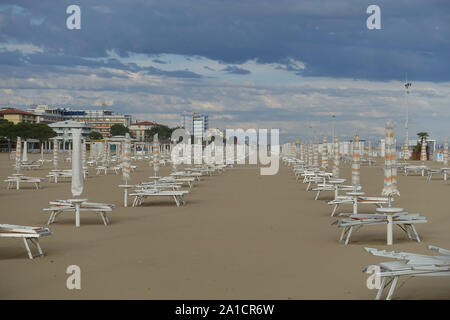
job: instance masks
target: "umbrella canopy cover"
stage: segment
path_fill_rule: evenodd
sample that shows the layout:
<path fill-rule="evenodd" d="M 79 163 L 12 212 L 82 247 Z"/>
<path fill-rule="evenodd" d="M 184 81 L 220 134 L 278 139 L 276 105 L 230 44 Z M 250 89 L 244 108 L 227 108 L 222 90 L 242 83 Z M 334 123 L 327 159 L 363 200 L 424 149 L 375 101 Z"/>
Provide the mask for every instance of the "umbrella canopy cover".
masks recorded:
<path fill-rule="evenodd" d="M 397 186 L 397 171 L 395 150 L 394 131 L 394 125 L 392 121 L 388 121 L 386 124 L 385 133 L 385 145 L 386 143 L 385 152 L 384 179 L 384 186 L 382 192 L 383 195 L 390 197 L 394 195 L 400 195 Z"/>
<path fill-rule="evenodd" d="M 28 147 L 27 141 L 25 138 L 23 143 L 24 147 L 23 150 L 23 154 L 22 161 L 24 162 L 28 162 L 28 154 L 27 145 Z"/>
<path fill-rule="evenodd" d="M 326 137 L 323 138 L 322 156 L 322 166 L 323 168 L 327 168 L 328 166 L 328 146 Z"/>
<path fill-rule="evenodd" d="M 53 142 L 53 164 L 55 171 L 58 167 L 58 141 L 55 139 Z"/>
<path fill-rule="evenodd" d="M 72 175 L 71 192 L 74 197 L 78 197 L 82 194 L 83 188 L 83 175 L 81 142 L 81 129 L 72 129 L 73 152 L 72 153 Z"/>
<path fill-rule="evenodd" d="M 340 172 L 340 168 L 339 149 L 339 145 L 338 138 L 336 137 L 334 137 L 334 146 L 333 148 L 334 158 L 333 177 L 335 178 L 339 178 Z"/>
<path fill-rule="evenodd" d="M 359 138 L 357 133 L 356 132 L 354 137 L 353 144 L 353 150 L 352 167 L 351 165 L 352 171 L 352 184 L 354 188 L 360 187 L 360 147 Z"/>
<path fill-rule="evenodd" d="M 319 141 L 315 140 L 313 146 L 313 165 L 314 167 L 318 167 L 319 165 L 319 161 L 318 146 L 318 142 Z"/>
<path fill-rule="evenodd" d="M 126 133 L 125 137 L 124 146 L 123 158 L 122 167 L 122 172 L 124 181 L 128 182 L 130 178 L 131 164 L 130 166 L 131 152 L 131 141 L 129 133 Z"/>
<path fill-rule="evenodd" d="M 422 140 L 421 151 L 421 161 L 424 162 L 427 160 L 427 156 L 426 151 L 427 144 L 425 138 L 425 136 Z"/>
<path fill-rule="evenodd" d="M 155 134 L 153 141 L 153 166 L 155 174 L 159 171 L 159 147 L 158 134 Z"/>
<path fill-rule="evenodd" d="M 21 142 L 21 137 L 17 137 L 16 148 L 16 155 L 15 159 L 16 167 L 19 167 L 21 162 L 21 146 L 22 140 Z"/>
<path fill-rule="evenodd" d="M 444 145 L 444 152 L 443 157 L 444 167 L 447 168 L 448 166 L 448 139 L 447 137 Z"/>

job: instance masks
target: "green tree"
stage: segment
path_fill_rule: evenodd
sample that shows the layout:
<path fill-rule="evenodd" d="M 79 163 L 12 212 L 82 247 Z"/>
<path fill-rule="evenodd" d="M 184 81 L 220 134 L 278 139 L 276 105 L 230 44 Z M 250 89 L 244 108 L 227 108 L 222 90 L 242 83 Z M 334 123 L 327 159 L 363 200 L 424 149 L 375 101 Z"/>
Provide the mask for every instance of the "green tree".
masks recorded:
<path fill-rule="evenodd" d="M 21 138 L 25 140 L 33 137 L 33 124 L 26 122 L 21 122 L 15 125 L 15 132 L 16 136 L 20 136 Z"/>
<path fill-rule="evenodd" d="M 144 140 L 147 141 L 153 141 L 153 136 L 158 133 L 158 139 L 161 140 L 167 140 L 171 138 L 172 132 L 177 128 L 169 128 L 168 126 L 164 125 L 154 125 L 150 130 L 146 130 L 144 133 Z"/>
<path fill-rule="evenodd" d="M 129 133 L 129 128 L 128 128 L 121 124 L 115 124 L 111 126 L 110 130 L 111 136 L 123 136 L 127 133 Z"/>
<path fill-rule="evenodd" d="M 103 137 L 101 133 L 96 131 L 91 131 L 89 135 L 89 138 L 93 140 L 99 140 L 103 139 Z"/>
<path fill-rule="evenodd" d="M 426 132 L 420 132 L 418 133 L 417 134 L 418 138 L 419 136 L 420 141 L 424 141 L 422 140 L 425 139 L 429 137 L 429 134 Z"/>
<path fill-rule="evenodd" d="M 30 138 L 36 139 L 40 141 L 40 143 L 47 141 L 51 138 L 55 137 L 57 134 L 53 129 L 46 124 L 42 123 L 37 123 L 32 125 L 31 132 L 31 136 Z"/>

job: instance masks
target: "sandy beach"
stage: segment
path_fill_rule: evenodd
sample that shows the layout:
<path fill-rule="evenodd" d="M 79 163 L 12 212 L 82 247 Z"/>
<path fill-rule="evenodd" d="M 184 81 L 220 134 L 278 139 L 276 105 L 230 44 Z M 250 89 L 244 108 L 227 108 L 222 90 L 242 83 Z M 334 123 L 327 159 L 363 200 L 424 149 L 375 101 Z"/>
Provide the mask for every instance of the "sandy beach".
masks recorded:
<path fill-rule="evenodd" d="M 296 181 L 291 168 L 281 164 L 279 173 L 272 176 L 261 176 L 257 166 L 237 165 L 220 175 L 202 178 L 186 197 L 187 205 L 178 207 L 171 201 L 160 199 L 149 200 L 141 207 L 123 207 L 122 176 L 113 174 L 97 176 L 92 168 L 84 186 L 83 197 L 95 202 L 113 203 L 117 208 L 109 214 L 111 225 L 105 227 L 96 214 L 81 212 L 81 228 L 75 228 L 73 214 L 64 212 L 50 228 L 53 234 L 40 240 L 46 256 L 29 260 L 21 240 L 0 238 L 0 299 L 373 299 L 377 291 L 366 289 L 367 274 L 361 272 L 365 266 L 382 262 L 383 258 L 375 257 L 364 251 L 365 247 L 431 254 L 426 248 L 429 244 L 450 249 L 450 217 L 448 203 L 449 181 L 444 182 L 441 176 L 435 176 L 428 184 L 425 177 L 399 175 L 399 188 L 401 196 L 395 200 L 395 205 L 428 217 L 428 223 L 416 226 L 423 242 L 412 242 L 398 229 L 394 231 L 394 246 L 386 247 L 386 227 L 380 226 L 363 228 L 352 236 L 352 242 L 346 246 L 338 242 L 340 230 L 331 224 L 336 218 L 330 217 L 331 208 L 324 200 L 332 199 L 332 194 L 324 192 L 318 201 L 314 201 L 314 193 L 305 191 L 305 185 Z M 52 200 L 71 198 L 70 180 L 56 184 L 45 181 L 41 191 L 25 185 L 21 190 L 7 190 L 4 181 L 0 190 L 1 208 L 1 223 L 38 226 L 45 226 L 49 214 L 41 210 Z M 399 284 L 395 299 L 450 299 L 450 277 L 423 278 L 418 277 Z M 383 185 L 383 160 L 378 159 L 376 166 L 361 166 L 361 184 L 367 195 L 379 196 Z M 77 264 L 81 269 L 81 290 L 67 290 L 66 285 L 66 267 Z M 146 161 L 138 161 L 131 182 L 147 181 L 146 177 L 153 175 L 153 170 Z M 0 154 L 0 176 L 4 179 L 13 172 L 13 160 L 9 160 L 7 154 Z M 51 163 L 46 162 L 43 169 L 22 172 L 27 175 L 45 177 L 51 168 Z M 341 171 L 341 177 L 350 179 L 350 170 L 347 164 Z M 170 165 L 161 167 L 160 175 L 168 175 L 171 169 Z M 374 206 L 362 206 L 364 212 L 374 212 Z M 59 164 L 70 169 L 70 161 Z M 438 163 L 428 162 L 429 166 L 439 167 Z M 30 155 L 30 159 L 37 159 L 39 155 Z"/>

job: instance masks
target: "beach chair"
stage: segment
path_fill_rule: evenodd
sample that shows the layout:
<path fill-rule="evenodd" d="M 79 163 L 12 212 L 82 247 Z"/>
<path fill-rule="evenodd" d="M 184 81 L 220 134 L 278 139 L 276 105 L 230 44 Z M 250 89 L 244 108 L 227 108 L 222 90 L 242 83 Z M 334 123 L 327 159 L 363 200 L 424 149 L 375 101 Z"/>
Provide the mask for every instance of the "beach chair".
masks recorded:
<path fill-rule="evenodd" d="M 64 212 L 75 212 L 75 205 L 68 200 L 58 200 L 49 202 L 50 206 L 42 210 L 46 212 L 50 212 L 50 216 L 48 220 L 47 225 L 54 223 L 57 216 Z M 115 208 L 114 204 L 97 203 L 89 202 L 82 202 L 80 206 L 80 212 L 93 212 L 99 214 L 105 226 L 109 225 L 109 219 L 107 216 L 107 212 L 111 212 Z"/>
<path fill-rule="evenodd" d="M 146 198 L 151 197 L 168 197 L 172 198 L 177 206 L 178 208 L 181 204 L 185 205 L 186 203 L 184 196 L 186 194 L 190 191 L 182 190 L 163 190 L 156 188 L 150 189 L 144 189 L 136 190 L 129 195 L 134 197 L 132 206 L 134 207 L 142 205 Z"/>
<path fill-rule="evenodd" d="M 372 204 L 378 207 L 389 204 L 389 198 L 385 197 L 376 197 L 358 196 L 356 206 L 360 204 Z M 343 204 L 355 204 L 355 197 L 350 196 L 346 195 L 339 195 L 334 199 L 326 203 L 330 205 L 334 205 L 333 210 L 332 208 L 331 216 L 334 216 L 339 206 Z M 344 186 L 338 190 L 346 191 L 353 190 L 353 186 Z M 356 190 L 361 190 L 360 185 Z M 346 212 L 342 215 L 348 215 Z M 393 201 L 391 198 L 391 202 Z"/>
<path fill-rule="evenodd" d="M 385 299 L 389 301 L 392 297 L 397 284 L 400 277 L 406 277 L 405 281 L 409 278 L 420 276 L 430 277 L 435 276 L 450 276 L 450 250 L 448 250 L 433 246 L 428 246 L 428 249 L 435 251 L 441 254 L 440 256 L 433 256 L 403 252 L 396 253 L 394 251 L 378 250 L 374 248 L 365 248 L 365 250 L 373 255 L 389 258 L 393 258 L 399 261 L 382 262 L 378 266 L 380 271 L 376 276 L 380 277 L 381 282 L 375 299 L 378 300 L 382 297 L 384 291 L 389 285 L 391 285 Z M 367 272 L 370 266 L 363 269 L 363 272 Z"/>
<path fill-rule="evenodd" d="M 354 214 L 350 215 L 346 218 L 333 222 L 332 225 L 336 225 L 339 227 L 343 228 L 341 234 L 339 241 L 348 244 L 353 230 L 359 231 L 363 226 L 376 225 L 387 225 L 388 218 L 386 214 L 371 213 L 365 214 Z M 401 230 L 405 232 L 408 238 L 415 241 L 420 242 L 420 238 L 414 225 L 418 223 L 425 223 L 427 222 L 426 218 L 416 213 L 400 212 L 392 215 L 393 224 L 398 226 Z"/>
<path fill-rule="evenodd" d="M 52 234 L 48 228 L 35 227 L 25 226 L 12 225 L 8 224 L 0 224 L 0 237 L 11 238 L 22 238 L 29 257 L 31 259 L 35 258 L 33 257 L 43 256 L 44 254 L 41 247 L 39 242 L 39 238 L 46 236 L 48 236 Z M 37 254 L 33 254 L 29 245 L 29 243 L 33 244 L 36 248 L 38 252 Z"/>
<path fill-rule="evenodd" d="M 29 183 L 34 184 L 35 188 L 37 189 L 41 189 L 41 182 L 45 179 L 37 177 L 17 176 L 9 176 L 8 178 L 3 181 L 8 182 L 7 189 L 12 189 L 14 185 L 17 190 L 21 189 L 20 188 L 20 185 L 24 183 Z"/>

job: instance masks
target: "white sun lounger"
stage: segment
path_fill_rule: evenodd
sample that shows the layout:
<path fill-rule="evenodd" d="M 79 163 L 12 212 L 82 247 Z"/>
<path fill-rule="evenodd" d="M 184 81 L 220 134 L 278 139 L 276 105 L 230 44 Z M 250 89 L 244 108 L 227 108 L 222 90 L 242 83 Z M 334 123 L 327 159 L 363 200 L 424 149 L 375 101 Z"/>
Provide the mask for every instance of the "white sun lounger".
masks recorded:
<path fill-rule="evenodd" d="M 390 204 L 389 203 L 389 199 L 386 197 L 374 197 L 358 196 L 358 200 L 357 201 L 358 205 L 361 204 L 372 204 L 377 206 L 378 207 L 382 207 L 382 205 Z M 353 204 L 354 200 L 353 197 L 345 195 L 340 195 L 336 199 L 326 202 L 330 205 L 334 205 L 331 215 L 333 217 L 335 213 L 339 206 L 339 205 L 344 204 Z M 343 190 L 349 190 L 348 188 L 342 189 Z M 392 203 L 392 198 L 391 201 Z"/>
<path fill-rule="evenodd" d="M 41 185 L 39 184 L 45 179 L 37 177 L 17 176 L 9 176 L 8 178 L 3 181 L 8 182 L 7 189 L 12 189 L 15 184 L 15 189 L 20 189 L 20 184 L 27 183 L 33 183 L 36 189 L 41 189 Z"/>
<path fill-rule="evenodd" d="M 403 252 L 397 253 L 393 251 L 379 250 L 372 248 L 365 248 L 365 250 L 373 255 L 378 256 L 397 259 L 398 261 L 383 262 L 378 265 L 380 271 L 377 275 L 382 279 L 375 299 L 377 300 L 381 299 L 384 290 L 391 284 L 388 292 L 386 296 L 386 300 L 390 300 L 392 298 L 396 286 L 400 277 L 409 277 L 424 276 L 428 277 L 435 276 L 450 276 L 450 250 L 443 249 L 433 246 L 428 246 L 428 249 L 435 251 L 441 254 L 441 256 L 433 256 Z M 367 272 L 369 267 L 365 267 L 363 272 Z"/>
<path fill-rule="evenodd" d="M 169 197 L 173 198 L 178 208 L 182 204 L 186 204 L 184 197 L 185 194 L 189 193 L 189 191 L 183 190 L 171 190 L 151 189 L 145 189 L 141 190 L 135 190 L 135 192 L 129 195 L 135 197 L 132 205 L 134 207 L 144 204 L 143 203 L 147 197 L 154 197 L 156 196 Z"/>
<path fill-rule="evenodd" d="M 104 224 L 107 225 L 109 224 L 109 219 L 106 213 L 111 211 L 115 209 L 115 205 L 111 204 L 99 203 L 86 202 L 82 202 L 80 206 L 80 212 L 95 212 L 99 214 Z M 75 205 L 69 201 L 63 200 L 58 200 L 56 201 L 51 201 L 49 204 L 51 205 L 47 208 L 44 208 L 42 211 L 51 212 L 47 225 L 52 224 L 55 220 L 57 216 L 63 212 L 75 212 Z"/>
<path fill-rule="evenodd" d="M 33 257 L 43 256 L 44 254 L 40 245 L 39 240 L 40 237 L 48 236 L 52 234 L 48 228 L 35 227 L 25 226 L 12 225 L 8 224 L 0 224 L 0 237 L 18 238 L 22 238 L 29 257 L 31 259 L 35 258 Z M 38 250 L 38 254 L 33 254 L 29 246 L 29 242 L 33 244 Z"/>
<path fill-rule="evenodd" d="M 338 220 L 332 223 L 332 225 L 338 224 L 338 226 L 343 228 L 339 241 L 344 241 L 345 245 L 348 245 L 353 229 L 359 230 L 363 225 L 386 225 L 387 221 L 387 214 L 369 213 L 367 214 L 357 214 L 351 215 L 344 219 Z M 410 240 L 414 240 L 420 243 L 420 239 L 415 227 L 414 224 L 419 223 L 425 223 L 427 222 L 426 218 L 416 213 L 401 212 L 397 214 L 392 214 L 393 224 L 397 226 L 404 231 Z"/>

